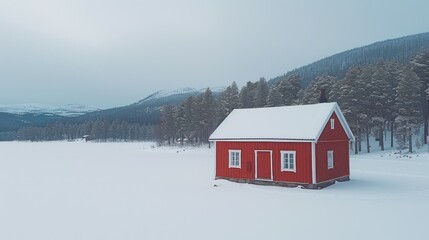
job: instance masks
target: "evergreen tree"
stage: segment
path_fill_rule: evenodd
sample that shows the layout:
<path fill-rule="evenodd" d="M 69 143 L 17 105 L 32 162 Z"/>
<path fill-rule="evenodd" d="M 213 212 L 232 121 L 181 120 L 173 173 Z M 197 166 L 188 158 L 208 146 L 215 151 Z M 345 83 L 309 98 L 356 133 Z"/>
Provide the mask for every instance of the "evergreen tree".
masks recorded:
<path fill-rule="evenodd" d="M 267 104 L 266 101 L 268 94 L 269 90 L 268 88 L 268 84 L 265 79 L 266 78 L 260 78 L 260 79 L 257 84 L 254 97 L 254 107 L 263 107 Z"/>
<path fill-rule="evenodd" d="M 369 106 L 368 100 L 366 97 L 366 89 L 368 85 L 367 79 L 369 79 L 365 70 L 364 72 L 364 67 L 360 66 L 361 67 L 355 67 L 348 70 L 344 78 L 337 82 L 335 88 L 337 92 L 335 93 L 334 98 L 340 105 L 344 115 L 346 118 L 356 137 L 355 148 L 355 154 L 358 154 L 358 145 L 361 141 L 360 137 L 362 128 L 366 134 L 367 144 L 367 152 L 370 152 L 369 139 L 369 126 L 367 110 Z"/>
<path fill-rule="evenodd" d="M 387 103 L 388 109 L 386 117 L 389 123 L 390 131 L 391 131 L 390 136 L 390 144 L 392 148 L 394 145 L 394 124 L 397 113 L 395 108 L 397 95 L 396 94 L 396 90 L 398 85 L 399 79 L 399 74 L 403 66 L 400 64 L 396 62 L 385 62 L 385 66 L 387 73 L 386 79 L 389 85 L 388 89 L 387 90 Z"/>
<path fill-rule="evenodd" d="M 184 135 L 187 137 L 188 141 L 192 141 L 196 133 L 195 120 L 194 110 L 195 106 L 195 100 L 193 96 L 191 96 L 187 98 L 183 104 L 184 108 L 184 121 L 182 122 L 182 126 L 184 130 Z"/>
<path fill-rule="evenodd" d="M 239 104 L 239 97 L 238 88 L 235 82 L 234 81 L 232 85 L 227 87 L 221 94 L 219 99 L 218 108 L 218 118 L 217 125 L 220 124 L 233 109 L 238 108 Z"/>
<path fill-rule="evenodd" d="M 208 142 L 208 139 L 211 133 L 214 131 L 215 127 L 215 112 L 216 106 L 214 97 L 210 88 L 207 88 L 203 95 L 202 99 L 201 108 L 202 113 L 201 114 L 202 118 L 201 119 L 201 128 L 202 126 L 201 133 L 202 140 Z"/>
<path fill-rule="evenodd" d="M 300 104 L 314 104 L 319 102 L 319 100 L 320 94 L 322 89 L 324 89 L 328 99 L 331 94 L 331 91 L 335 81 L 335 78 L 331 76 L 327 75 L 322 75 L 324 76 L 319 76 L 314 79 L 307 87 L 303 92 L 302 96 L 299 101 Z"/>
<path fill-rule="evenodd" d="M 281 106 L 283 105 L 282 97 L 276 85 L 274 85 L 270 88 L 266 101 L 267 102 L 266 107 L 270 107 Z"/>
<path fill-rule="evenodd" d="M 421 100 L 421 96 L 420 92 L 422 83 L 416 75 L 408 68 L 404 68 L 400 75 L 397 91 L 396 108 L 398 115 L 396 119 L 396 125 L 397 127 L 396 134 L 399 146 L 402 147 L 404 144 L 404 139 L 408 138 L 409 148 L 409 152 L 412 152 L 412 140 L 413 132 L 417 130 L 423 119 L 421 113 L 423 104 Z"/>
<path fill-rule="evenodd" d="M 372 123 L 376 128 L 376 139 L 378 139 L 381 150 L 384 150 L 384 128 L 388 115 L 388 113 L 392 110 L 389 102 L 388 91 L 390 86 L 386 78 L 388 74 L 383 61 L 379 61 L 376 65 L 368 66 L 371 75 L 369 87 L 367 96 L 368 98 L 370 108 L 368 110 L 368 114 Z"/>
<path fill-rule="evenodd" d="M 183 145 L 186 132 L 187 128 L 187 124 L 185 116 L 185 104 L 183 103 L 178 107 L 177 111 L 176 124 L 175 130 L 176 128 L 176 134 L 180 141 L 181 145 Z"/>
<path fill-rule="evenodd" d="M 171 144 L 171 139 L 174 139 L 175 133 L 176 135 L 175 112 L 175 108 L 171 105 L 166 105 L 162 107 L 161 112 L 161 125 L 163 136 L 164 137 L 166 138 L 169 145 Z"/>
<path fill-rule="evenodd" d="M 419 91 L 421 94 L 421 98 L 423 103 L 422 108 L 422 112 L 424 119 L 424 144 L 427 144 L 427 137 L 429 133 L 429 129 L 428 123 L 429 119 L 429 100 L 426 96 L 426 92 L 429 91 L 429 48 L 418 53 L 411 61 L 413 67 L 413 71 L 417 74 L 421 82 L 421 88 Z"/>
<path fill-rule="evenodd" d="M 253 83 L 249 81 L 250 82 L 247 82 L 246 86 L 242 87 L 242 88 L 239 95 L 239 104 L 240 108 L 253 108 L 255 104 L 254 103 L 254 97 L 256 89 L 257 83 Z"/>
<path fill-rule="evenodd" d="M 296 104 L 298 100 L 298 93 L 300 92 L 301 88 L 301 77 L 297 75 L 292 75 L 287 78 L 281 81 L 277 84 L 277 86 L 282 96 L 284 105 L 288 106 Z"/>

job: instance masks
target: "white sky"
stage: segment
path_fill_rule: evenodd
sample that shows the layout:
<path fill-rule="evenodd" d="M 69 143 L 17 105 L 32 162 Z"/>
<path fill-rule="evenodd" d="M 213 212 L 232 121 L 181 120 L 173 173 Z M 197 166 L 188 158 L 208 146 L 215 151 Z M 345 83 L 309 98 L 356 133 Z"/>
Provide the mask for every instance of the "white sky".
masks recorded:
<path fill-rule="evenodd" d="M 135 102 L 160 89 L 191 87 L 224 86 L 236 81 L 240 87 L 248 81 L 256 81 L 262 76 L 269 79 L 301 66 L 342 51 L 384 40 L 429 31 L 429 0 L 404 1 L 400 0 L 280 0 L 276 1 L 224 0 L 189 1 L 89 0 L 0 0 L 0 104 L 38 103 L 51 105 L 75 103 L 99 107 L 111 107 L 125 105 Z"/>

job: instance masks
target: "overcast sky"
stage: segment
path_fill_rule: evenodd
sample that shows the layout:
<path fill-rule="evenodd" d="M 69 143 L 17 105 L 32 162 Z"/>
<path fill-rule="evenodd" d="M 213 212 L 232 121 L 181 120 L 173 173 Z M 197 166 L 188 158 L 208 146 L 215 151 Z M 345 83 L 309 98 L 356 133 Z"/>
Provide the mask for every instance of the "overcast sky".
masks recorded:
<path fill-rule="evenodd" d="M 312 0 L 280 0 L 276 1 L 224 0 L 167 1 L 163 0 L 146 1 L 136 0 L 0 0 L 0 104 L 14 104 L 33 103 L 53 105 L 74 103 L 104 108 L 131 104 L 158 90 L 185 87 L 203 88 L 209 86 L 227 86 L 235 80 L 240 87 L 248 81 L 257 81 L 261 77 L 269 79 L 301 66 L 342 51 L 379 41 L 429 31 L 429 0 Z"/>

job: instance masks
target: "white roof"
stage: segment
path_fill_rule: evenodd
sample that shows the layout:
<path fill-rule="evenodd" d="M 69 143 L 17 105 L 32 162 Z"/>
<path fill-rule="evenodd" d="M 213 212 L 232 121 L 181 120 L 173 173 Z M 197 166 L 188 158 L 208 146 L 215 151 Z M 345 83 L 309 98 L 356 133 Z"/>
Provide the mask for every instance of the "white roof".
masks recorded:
<path fill-rule="evenodd" d="M 354 137 L 337 103 L 324 103 L 305 105 L 288 106 L 264 108 L 238 109 L 234 109 L 218 127 L 209 138 L 211 141 L 224 140 L 224 141 L 243 140 L 291 141 L 295 140 L 308 141 L 317 141 L 325 126 L 333 112 L 335 111 L 350 140 L 354 141 Z"/>

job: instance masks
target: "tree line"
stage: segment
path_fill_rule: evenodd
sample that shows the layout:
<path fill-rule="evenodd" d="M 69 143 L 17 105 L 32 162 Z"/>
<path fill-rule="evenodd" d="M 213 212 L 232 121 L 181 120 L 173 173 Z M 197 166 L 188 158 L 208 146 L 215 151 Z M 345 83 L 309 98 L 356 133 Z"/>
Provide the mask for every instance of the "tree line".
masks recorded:
<path fill-rule="evenodd" d="M 142 125 L 135 123 L 129 123 L 125 121 L 114 120 L 112 121 L 99 119 L 92 121 L 88 121 L 79 124 L 67 123 L 61 123 L 61 122 L 52 124 L 46 127 L 33 127 L 35 126 L 21 128 L 17 131 L 4 133 L 0 136 L 0 140 L 11 140 L 34 141 L 72 140 L 81 138 L 85 138 L 86 140 L 107 141 L 126 141 L 149 140 L 154 139 L 154 133 L 155 129 L 154 125 Z"/>

